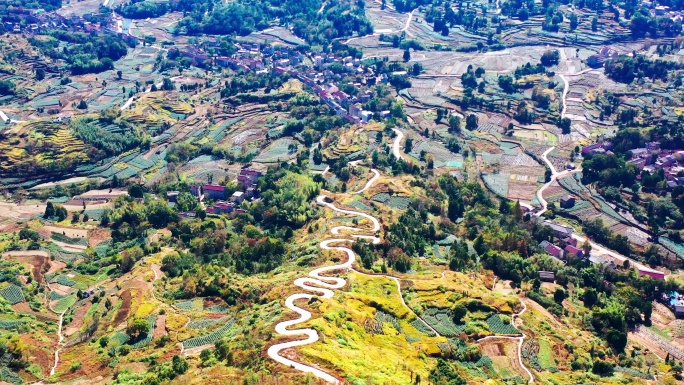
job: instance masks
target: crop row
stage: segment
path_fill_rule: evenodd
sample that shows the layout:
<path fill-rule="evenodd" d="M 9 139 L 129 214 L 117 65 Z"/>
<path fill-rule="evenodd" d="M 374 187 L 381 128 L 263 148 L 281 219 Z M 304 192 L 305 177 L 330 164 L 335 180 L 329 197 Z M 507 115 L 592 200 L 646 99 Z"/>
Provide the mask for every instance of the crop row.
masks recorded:
<path fill-rule="evenodd" d="M 411 323 L 412 326 L 422 333 L 430 337 L 436 336 L 435 335 L 435 333 L 421 320 L 417 318 L 413 321 Z"/>
<path fill-rule="evenodd" d="M 56 241 L 65 243 L 70 244 L 77 245 L 88 246 L 88 242 L 86 238 L 70 237 L 65 235 L 57 232 L 51 232 L 51 238 Z"/>
<path fill-rule="evenodd" d="M 465 331 L 465 325 L 456 325 L 448 313 L 448 310 L 435 308 L 428 308 L 423 315 L 424 320 L 438 333 L 443 336 L 452 337 L 459 335 Z"/>
<path fill-rule="evenodd" d="M 182 342 L 184 348 L 192 348 L 214 343 L 224 336 L 225 333 L 230 329 L 231 329 L 235 322 L 232 318 L 222 327 L 206 335 L 192 338 Z"/>
<path fill-rule="evenodd" d="M 403 332 L 397 318 L 390 314 L 382 312 L 381 310 L 376 310 L 375 317 L 376 320 L 382 323 L 390 323 L 398 332 L 403 333 Z"/>
<path fill-rule="evenodd" d="M 10 284 L 9 286 L 1 290 L 0 291 L 0 295 L 6 299 L 9 303 L 13 305 L 22 302 L 26 300 L 20 287 L 13 284 Z"/>
<path fill-rule="evenodd" d="M 23 322 L 24 321 L 18 320 L 6 320 L 2 319 L 4 320 L 0 320 L 0 329 L 10 330 L 14 330 L 18 328 Z"/>
<path fill-rule="evenodd" d="M 482 178 L 488 188 L 497 195 L 502 197 L 506 197 L 508 193 L 508 189 L 510 174 L 482 174 Z"/>
<path fill-rule="evenodd" d="M 487 319 L 487 323 L 489 326 L 492 332 L 498 335 L 511 335 L 520 334 L 520 331 L 512 325 L 508 323 L 504 323 L 499 315 L 500 314 L 494 314 Z"/>
<path fill-rule="evenodd" d="M 201 329 L 206 328 L 224 322 L 228 319 L 228 315 L 220 318 L 211 318 L 195 320 L 188 323 L 187 327 L 191 329 Z"/>
<path fill-rule="evenodd" d="M 59 275 L 53 282 L 54 283 L 58 283 L 58 284 L 71 287 L 75 285 L 77 283 L 74 281 L 69 279 L 67 276 L 63 275 Z"/>

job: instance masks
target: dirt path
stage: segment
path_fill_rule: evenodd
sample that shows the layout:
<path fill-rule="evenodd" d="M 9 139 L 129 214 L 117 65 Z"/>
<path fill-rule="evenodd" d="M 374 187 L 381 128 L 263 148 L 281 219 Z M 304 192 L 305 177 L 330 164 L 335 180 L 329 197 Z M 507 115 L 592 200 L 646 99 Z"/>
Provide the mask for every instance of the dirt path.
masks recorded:
<path fill-rule="evenodd" d="M 528 383 L 534 383 L 534 378 L 532 374 L 528 368 L 524 365 L 522 357 L 522 347 L 524 340 L 527 336 L 523 333 L 520 334 L 522 335 L 518 337 L 504 336 L 489 336 L 480 339 L 476 341 L 479 342 L 491 339 L 503 339 L 518 340 L 518 350 L 517 352 L 518 360 L 523 370 L 528 374 L 529 378 Z M 523 309 L 519 312 L 512 315 L 511 318 L 511 325 L 514 325 L 515 319 L 516 317 L 523 321 L 520 317 L 527 309 L 525 302 L 521 298 L 521 304 L 523 305 Z"/>

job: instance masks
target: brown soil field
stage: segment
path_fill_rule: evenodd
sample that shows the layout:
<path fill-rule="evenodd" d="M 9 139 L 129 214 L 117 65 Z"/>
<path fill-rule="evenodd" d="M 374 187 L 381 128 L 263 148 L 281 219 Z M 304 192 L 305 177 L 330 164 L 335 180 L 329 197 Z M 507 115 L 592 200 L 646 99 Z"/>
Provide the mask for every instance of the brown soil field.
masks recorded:
<path fill-rule="evenodd" d="M 41 313 L 33 311 L 29 306 L 28 302 L 22 302 L 11 306 L 14 311 L 21 313 L 34 315 L 37 318 L 44 321 L 53 322 L 57 322 L 60 318 L 51 313 Z"/>
<path fill-rule="evenodd" d="M 155 321 L 153 337 L 154 340 L 163 336 L 167 334 L 166 327 L 166 315 L 164 314 L 162 315 L 158 315 Z"/>
<path fill-rule="evenodd" d="M 123 322 L 127 319 L 131 307 L 132 297 L 129 289 L 122 292 L 121 297 L 123 302 L 121 306 L 118 311 L 113 323 L 115 326 Z"/>
<path fill-rule="evenodd" d="M 91 302 L 87 302 L 77 308 L 74 314 L 73 320 L 66 328 L 64 333 L 67 337 L 72 335 L 80 329 L 83 324 L 83 319 L 88 310 L 91 308 L 92 304 Z"/>
<path fill-rule="evenodd" d="M 89 241 L 90 245 L 94 247 L 101 243 L 102 242 L 111 239 L 111 230 L 107 229 L 96 229 L 91 232 Z"/>

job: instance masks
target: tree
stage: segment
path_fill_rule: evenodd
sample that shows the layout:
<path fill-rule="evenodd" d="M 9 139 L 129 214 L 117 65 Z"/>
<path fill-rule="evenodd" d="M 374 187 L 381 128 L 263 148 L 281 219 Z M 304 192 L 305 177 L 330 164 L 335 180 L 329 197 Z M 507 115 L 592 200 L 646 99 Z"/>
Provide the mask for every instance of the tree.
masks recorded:
<path fill-rule="evenodd" d="M 560 59 L 560 54 L 558 50 L 551 50 L 553 51 L 548 51 L 544 52 L 540 60 L 541 64 L 546 67 L 552 66 L 558 64 Z"/>
<path fill-rule="evenodd" d="M 454 323 L 458 324 L 461 323 L 462 319 L 467 315 L 468 311 L 466 307 L 462 304 L 458 304 L 460 305 L 455 306 L 452 311 L 452 316 Z"/>
<path fill-rule="evenodd" d="M 404 50 L 403 57 L 403 61 L 406 62 L 410 61 L 411 57 L 410 51 L 409 48 L 407 48 Z"/>
<path fill-rule="evenodd" d="M 449 118 L 448 122 L 449 126 L 449 132 L 452 133 L 456 133 L 460 132 L 461 122 L 461 120 L 459 116 L 455 115 L 451 115 Z"/>
<path fill-rule="evenodd" d="M 570 119 L 566 117 L 559 119 L 557 125 L 561 129 L 563 134 L 570 134 L 571 130 L 571 123 L 572 123 Z"/>
<path fill-rule="evenodd" d="M 562 304 L 563 300 L 566 298 L 566 294 L 564 290 L 561 288 L 557 288 L 554 293 L 554 301 L 559 304 Z"/>
<path fill-rule="evenodd" d="M 142 337 L 146 335 L 149 331 L 149 327 L 148 323 L 145 319 L 136 317 L 130 320 L 126 329 L 126 334 L 133 340 L 137 340 Z"/>
<path fill-rule="evenodd" d="M 578 20 L 577 16 L 573 13 L 570 16 L 570 30 L 573 31 L 578 27 Z"/>
<path fill-rule="evenodd" d="M 48 219 L 55 216 L 55 211 L 54 204 L 50 201 L 48 201 L 46 207 L 43 217 L 43 218 Z"/>
<path fill-rule="evenodd" d="M 592 248 L 591 243 L 587 240 L 586 239 L 582 246 L 583 252 L 585 257 L 588 258 L 590 255 Z"/>
<path fill-rule="evenodd" d="M 515 92 L 516 88 L 513 77 L 506 75 L 502 76 L 498 76 L 498 84 L 501 89 L 505 92 L 507 93 L 511 93 Z"/>
<path fill-rule="evenodd" d="M 78 109 L 82 109 L 83 110 L 88 108 L 87 102 L 85 100 L 81 100 L 77 106 Z"/>
<path fill-rule="evenodd" d="M 596 32 L 598 28 L 598 19 L 595 15 L 592 19 L 591 24 L 591 30 L 594 32 Z"/>
<path fill-rule="evenodd" d="M 121 70 L 117 70 L 117 76 L 120 81 L 122 78 L 122 72 Z"/>
<path fill-rule="evenodd" d="M 173 81 L 169 78 L 164 77 L 163 80 L 161 88 L 162 90 L 167 91 L 175 90 L 175 85 Z"/>
<path fill-rule="evenodd" d="M 0 80 L 0 96 L 14 95 L 16 92 L 16 88 L 15 84 L 11 81 L 7 80 Z"/>
<path fill-rule="evenodd" d="M 478 119 L 477 115 L 473 114 L 469 114 L 466 118 L 466 129 L 470 131 L 477 129 L 478 125 Z"/>
<path fill-rule="evenodd" d="M 144 190 L 142 186 L 138 184 L 134 184 L 128 187 L 128 194 L 133 198 L 143 198 L 144 192 Z"/>
<path fill-rule="evenodd" d="M 174 355 L 172 359 L 172 367 L 175 373 L 179 374 L 183 374 L 188 371 L 189 365 L 186 360 L 182 357 L 177 355 Z"/>
<path fill-rule="evenodd" d="M 43 80 L 45 77 L 45 70 L 41 68 L 37 68 L 35 72 L 35 79 L 39 81 Z"/>
<path fill-rule="evenodd" d="M 589 287 L 585 289 L 583 296 L 583 301 L 585 306 L 590 309 L 598 302 L 598 294 L 595 288 L 591 287 Z"/>
<path fill-rule="evenodd" d="M 614 371 L 614 364 L 607 362 L 599 360 L 595 360 L 592 368 L 592 372 L 603 377 L 609 377 L 613 375 Z"/>

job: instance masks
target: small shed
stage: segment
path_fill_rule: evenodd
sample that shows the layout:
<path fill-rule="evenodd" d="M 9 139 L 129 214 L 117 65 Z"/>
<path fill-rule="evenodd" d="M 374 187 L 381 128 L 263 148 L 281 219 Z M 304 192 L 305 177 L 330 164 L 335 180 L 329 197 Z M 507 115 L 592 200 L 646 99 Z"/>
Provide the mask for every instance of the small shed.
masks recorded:
<path fill-rule="evenodd" d="M 550 271 L 538 271 L 539 278 L 541 281 L 548 282 L 554 282 L 555 278 L 555 273 Z"/>

